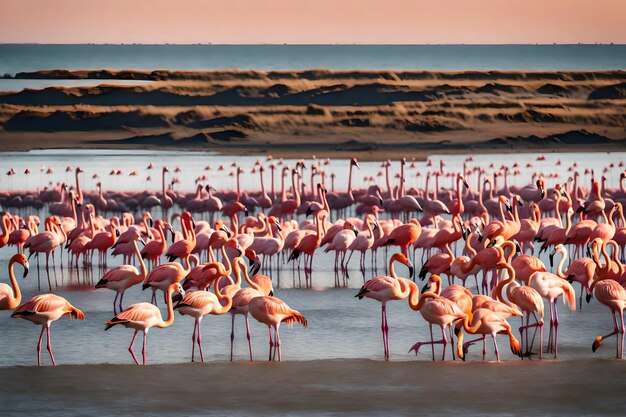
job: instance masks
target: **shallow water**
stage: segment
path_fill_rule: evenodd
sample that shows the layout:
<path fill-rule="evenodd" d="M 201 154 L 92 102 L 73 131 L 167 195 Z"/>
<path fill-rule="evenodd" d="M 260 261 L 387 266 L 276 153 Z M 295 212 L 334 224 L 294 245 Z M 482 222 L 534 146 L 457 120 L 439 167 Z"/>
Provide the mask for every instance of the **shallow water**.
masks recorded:
<path fill-rule="evenodd" d="M 353 258 L 349 288 L 334 288 L 333 256 L 319 252 L 315 255 L 313 289 L 303 289 L 287 263 L 279 275 L 273 274 L 276 295 L 307 316 L 309 328 L 281 326 L 284 364 L 267 364 L 268 348 L 267 329 L 250 319 L 255 363 L 249 365 L 243 318 L 236 317 L 235 364 L 228 363 L 231 315 L 206 317 L 202 326 L 206 364 L 189 364 L 193 319 L 177 315 L 171 328 L 151 330 L 148 339 L 148 369 L 129 365 L 133 362 L 127 350 L 133 332 L 119 326 L 104 332 L 104 322 L 112 317 L 113 291 L 91 289 L 103 273 L 94 267 L 90 278 L 80 271 L 56 268 L 57 292 L 86 313 L 86 322 L 62 319 L 52 325 L 53 347 L 59 368 L 35 368 L 38 328 L 23 320 L 9 319 L 10 312 L 0 311 L 0 415 L 56 415 L 65 414 L 96 415 L 134 414 L 141 415 L 268 415 L 377 415 L 400 414 L 474 415 L 623 415 L 624 362 L 614 360 L 615 339 L 607 340 L 596 353 L 591 353 L 591 344 L 597 335 L 608 333 L 613 328 L 608 309 L 594 300 L 573 314 L 559 302 L 559 360 L 521 360 L 511 354 L 506 337 L 497 337 L 503 364 L 481 363 L 481 344 L 472 347 L 465 363 L 431 363 L 431 351 L 424 347 L 418 356 L 406 352 L 415 342 L 429 340 L 428 326 L 418 313 L 411 311 L 406 302 L 392 302 L 388 306 L 392 363 L 383 362 L 379 303 L 368 299 L 359 300 L 353 296 L 364 281 Z M 217 188 L 235 186 L 230 177 L 214 169 L 225 159 L 217 155 L 194 153 L 48 151 L 5 154 L 18 172 L 44 164 L 55 168 L 54 181 L 64 180 L 64 166 L 82 164 L 88 179 L 94 171 L 104 175 L 113 162 L 127 172 L 133 167 L 141 171 L 150 161 L 183 166 L 183 188 L 190 188 L 191 179 L 203 171 L 204 165 L 212 165 L 211 178 Z M 519 179 L 527 181 L 532 171 L 561 172 L 563 181 L 566 168 L 575 160 L 583 171 L 587 165 L 599 172 L 607 163 L 625 160 L 624 154 L 595 154 L 593 159 L 574 154 L 549 154 L 546 161 L 535 161 L 536 154 L 477 155 L 473 164 L 487 165 L 492 161 L 522 162 L 524 173 Z M 38 292 L 37 267 L 33 258 L 29 277 L 19 280 L 25 300 Z M 126 293 L 124 305 L 149 300 L 150 294 L 135 286 Z M 7 282 L 6 267 L 14 248 L 0 248 L 0 280 Z M 379 163 L 363 163 L 355 184 L 362 187 L 361 175 L 376 175 Z M 124 177 L 117 187 L 140 188 L 137 177 Z M 446 157 L 448 170 L 457 170 L 464 156 Z M 230 158 L 249 168 L 257 158 L 253 157 Z M 244 181 L 244 187 L 257 187 L 258 175 Z M 347 161 L 332 161 L 332 169 L 345 169 Z M 487 342 L 487 360 L 494 360 L 492 341 Z M 46 290 L 45 270 L 41 270 L 41 285 Z M 50 365 L 46 350 L 42 351 L 43 363 Z M 423 162 L 412 172 L 425 172 Z M 16 174 L 12 186 L 25 179 Z M 384 264 L 383 251 L 379 255 L 379 268 Z M 534 168 L 524 168 L 527 161 L 533 161 Z M 141 340 L 134 345 L 140 355 Z M 366 279 L 375 275 L 368 268 Z M 120 262 L 109 260 L 109 268 Z M 520 319 L 510 320 L 516 328 Z M 398 272 L 406 277 L 404 266 Z M 436 347 L 439 360 L 442 348 Z"/>
<path fill-rule="evenodd" d="M 270 170 L 265 156 L 226 156 L 211 152 L 128 150 L 35 150 L 27 152 L 0 152 L 4 173 L 12 167 L 17 174 L 11 177 L 1 175 L 0 180 L 0 190 L 15 190 L 53 185 L 63 182 L 74 185 L 74 172 L 66 172 L 66 167 L 80 166 L 86 171 L 81 177 L 81 188 L 95 191 L 97 182 L 101 182 L 104 190 L 152 190 L 161 192 L 161 166 L 168 166 L 170 172 L 166 179 L 178 178 L 181 182 L 175 186 L 177 191 L 194 191 L 196 187 L 195 179 L 205 176 L 204 184 L 209 184 L 219 190 L 236 188 L 236 179 L 230 175 L 234 170 L 232 163 L 244 168 L 245 172 L 241 178 L 242 190 L 260 190 L 259 172 L 250 173 L 257 160 L 265 164 L 265 184 L 268 194 L 271 190 Z M 588 187 L 590 176 L 583 175 L 586 169 L 594 170 L 597 176 L 606 175 L 610 187 L 618 186 L 619 176 L 622 171 L 618 164 L 626 161 L 626 152 L 608 152 L 587 153 L 581 152 L 544 154 L 545 160 L 537 160 L 538 153 L 517 152 L 508 154 L 474 154 L 474 162 L 468 162 L 468 170 L 477 166 L 484 168 L 489 175 L 506 163 L 512 170 L 519 170 L 520 175 L 508 175 L 508 185 L 524 185 L 529 182 L 533 173 L 541 173 L 546 177 L 548 186 L 556 182 L 564 182 L 573 174 L 567 170 L 574 163 L 578 164 L 579 184 Z M 409 153 L 405 169 L 406 187 L 425 187 L 425 177 L 427 170 L 437 170 L 441 159 L 445 162 L 444 170 L 446 174 L 459 172 L 467 155 L 430 155 L 432 168 L 427 168 L 427 161 L 415 161 L 415 166 L 411 167 L 411 157 Z M 335 189 L 341 191 L 347 189 L 349 161 L 342 159 L 327 160 L 324 156 L 314 161 L 315 154 L 301 155 L 307 166 L 320 163 L 327 174 L 325 179 L 327 188 L 331 189 L 330 173 L 335 173 Z M 360 169 L 353 170 L 353 188 L 365 188 L 374 183 L 367 180 L 372 176 L 381 189 L 386 190 L 384 171 L 380 162 L 359 161 Z M 276 165 L 275 178 L 275 190 L 278 195 L 281 189 L 280 178 L 281 161 L 291 167 L 295 166 L 296 160 L 275 158 L 272 162 Z M 392 186 L 397 186 L 398 180 L 394 177 L 400 172 L 400 163 L 394 160 L 389 170 Z M 439 180 L 440 187 L 456 187 L 454 176 L 443 176 Z M 303 180 L 309 191 L 310 184 L 310 170 L 306 169 Z M 477 188 L 476 175 L 472 174 L 468 179 L 470 187 Z M 111 169 L 122 170 L 122 175 L 109 176 Z M 602 172 L 611 162 L 616 167 L 609 172 Z M 501 188 L 504 184 L 500 176 L 496 187 Z M 154 163 L 155 169 L 147 170 L 148 163 Z M 434 190 L 435 180 L 431 177 L 430 188 Z M 27 167 L 31 171 L 31 175 L 23 175 Z M 137 172 L 137 176 L 128 176 L 132 170 Z M 287 177 L 286 186 L 291 187 L 291 180 Z M 175 168 L 181 168 L 181 173 L 174 173 Z M 49 168 L 53 170 L 52 174 L 45 173 Z M 516 162 L 520 166 L 512 168 Z M 315 182 L 322 180 L 317 176 Z M 91 177 L 98 173 L 98 178 Z"/>

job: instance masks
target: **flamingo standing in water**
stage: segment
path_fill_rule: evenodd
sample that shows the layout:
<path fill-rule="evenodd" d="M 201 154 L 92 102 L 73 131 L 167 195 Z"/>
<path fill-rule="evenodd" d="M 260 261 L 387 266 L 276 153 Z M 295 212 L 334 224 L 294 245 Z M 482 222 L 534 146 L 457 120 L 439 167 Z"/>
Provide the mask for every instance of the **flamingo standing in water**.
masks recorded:
<path fill-rule="evenodd" d="M 591 293 L 595 294 L 598 301 L 608 307 L 611 311 L 614 327 L 613 332 L 603 336 L 599 336 L 594 340 L 591 351 L 595 352 L 606 338 L 617 335 L 616 350 L 616 358 L 623 359 L 624 341 L 624 337 L 625 329 L 623 311 L 626 306 L 626 289 L 616 281 L 605 278 L 596 278 L 588 289 L 587 296 L 587 302 L 589 302 Z"/>
<path fill-rule="evenodd" d="M 143 331 L 143 349 L 142 349 L 143 363 L 145 367 L 147 360 L 147 335 L 150 328 L 154 327 L 165 328 L 173 324 L 174 318 L 174 313 L 172 305 L 172 292 L 179 292 L 183 297 L 185 293 L 180 283 L 176 282 L 169 286 L 166 292 L 167 318 L 164 322 L 160 311 L 157 307 L 150 303 L 145 302 L 134 304 L 122 311 L 106 323 L 105 331 L 116 325 L 120 324 L 135 331 L 128 350 L 137 365 L 139 364 L 134 352 L 133 347 L 138 331 Z"/>
<path fill-rule="evenodd" d="M 548 344 L 548 352 L 554 352 L 554 357 L 558 357 L 558 324 L 559 326 L 557 307 L 556 303 L 559 297 L 563 294 L 565 304 L 569 306 L 572 312 L 576 310 L 575 292 L 572 286 L 565 280 L 550 272 L 542 271 L 533 273 L 529 279 L 528 285 L 533 288 L 544 298 L 548 300 L 550 309 L 550 330 Z"/>
<path fill-rule="evenodd" d="M 418 294 L 417 287 L 413 287 L 409 296 L 409 304 L 410 308 L 421 313 L 423 318 L 429 323 L 430 333 L 431 338 L 430 342 L 417 342 L 410 348 L 409 352 L 415 351 L 416 356 L 421 346 L 426 345 L 432 345 L 433 361 L 435 360 L 434 349 L 434 344 L 443 344 L 443 349 L 442 360 L 445 360 L 446 349 L 448 342 L 446 334 L 446 329 L 451 327 L 454 322 L 463 319 L 468 316 L 455 302 L 449 299 L 440 297 L 437 293 L 431 292 L 425 292 L 416 300 Z M 435 341 L 433 338 L 432 328 L 433 324 L 437 325 L 441 328 L 442 334 L 442 339 Z M 442 279 L 437 275 L 433 275 L 428 284 L 423 288 L 426 290 L 431 281 L 438 281 L 439 287 Z"/>
<path fill-rule="evenodd" d="M 306 328 L 308 325 L 306 318 L 299 312 L 290 308 L 285 302 L 276 297 L 270 296 L 259 296 L 251 299 L 248 306 L 250 314 L 258 321 L 268 326 L 269 336 L 269 361 L 276 360 L 281 361 L 281 342 L 279 334 L 279 327 L 281 323 L 300 323 Z M 274 330 L 274 340 L 272 340 L 272 327 Z"/>
<path fill-rule="evenodd" d="M 255 274 L 250 278 L 244 262 L 241 258 L 237 258 L 235 262 L 235 270 L 237 274 L 242 270 L 246 281 L 250 287 L 240 289 L 234 295 L 232 299 L 232 304 L 230 312 L 232 320 L 231 323 L 231 351 L 230 360 L 233 361 L 234 333 L 234 322 L 236 314 L 242 314 L 245 318 L 247 338 L 248 339 L 250 360 L 252 362 L 252 352 L 251 339 L 248 316 L 249 312 L 249 304 L 252 299 L 259 296 L 273 296 L 273 290 L 271 278 L 265 275 L 259 274 Z M 252 253 L 255 264 L 258 268 L 260 264 L 254 253 Z"/>
<path fill-rule="evenodd" d="M 214 282 L 214 288 L 215 294 L 208 291 L 195 291 L 187 293 L 174 307 L 174 310 L 178 310 L 181 315 L 187 315 L 195 319 L 192 337 L 192 352 L 191 361 L 194 362 L 195 344 L 197 343 L 200 351 L 201 361 L 204 362 L 204 357 L 202 345 L 201 326 L 201 322 L 204 316 L 209 315 L 220 315 L 224 314 L 230 310 L 232 303 L 232 297 L 227 294 L 223 294 L 219 289 L 219 279 Z M 224 301 L 224 305 L 220 304 Z M 231 282 L 230 277 L 227 277 Z"/>
<path fill-rule="evenodd" d="M 136 240 L 143 242 L 142 238 L 137 235 L 137 239 L 132 242 L 136 255 L 139 260 L 141 271 L 138 271 L 136 267 L 132 265 L 121 265 L 107 271 L 96 285 L 95 288 L 107 288 L 117 292 L 113 302 L 113 307 L 114 314 L 117 314 L 116 304 L 119 296 L 119 310 L 123 311 L 122 303 L 124 294 L 127 289 L 143 282 L 147 275 L 147 270 L 143 259 L 140 255 Z"/>
<path fill-rule="evenodd" d="M 24 254 L 19 253 L 12 256 L 8 264 L 9 276 L 11 286 L 0 282 L 0 310 L 13 310 L 21 303 L 21 292 L 17 281 L 15 277 L 13 268 L 15 263 L 18 263 L 24 267 L 23 278 L 27 276 L 29 269 L 29 262 Z"/>
<path fill-rule="evenodd" d="M 53 322 L 66 315 L 73 319 L 85 320 L 85 316 L 83 312 L 70 304 L 65 298 L 52 294 L 41 294 L 33 297 L 25 303 L 19 306 L 11 315 L 12 318 L 22 318 L 42 327 L 37 347 L 37 352 L 38 366 L 41 366 L 41 344 L 44 332 L 46 330 L 47 338 L 47 348 L 53 365 L 56 366 L 56 362 L 52 350 L 50 325 Z"/>
<path fill-rule="evenodd" d="M 381 313 L 382 317 L 381 324 L 381 329 L 383 337 L 385 360 L 389 360 L 390 353 L 389 348 L 388 326 L 386 310 L 386 302 L 394 300 L 401 300 L 405 298 L 409 295 L 411 284 L 415 284 L 406 279 L 397 277 L 394 268 L 394 262 L 399 262 L 409 267 L 410 277 L 413 277 L 413 265 L 403 253 L 396 253 L 390 258 L 389 265 L 390 276 L 379 276 L 371 279 L 366 282 L 355 296 L 362 300 L 363 297 L 375 299 L 381 303 Z"/>

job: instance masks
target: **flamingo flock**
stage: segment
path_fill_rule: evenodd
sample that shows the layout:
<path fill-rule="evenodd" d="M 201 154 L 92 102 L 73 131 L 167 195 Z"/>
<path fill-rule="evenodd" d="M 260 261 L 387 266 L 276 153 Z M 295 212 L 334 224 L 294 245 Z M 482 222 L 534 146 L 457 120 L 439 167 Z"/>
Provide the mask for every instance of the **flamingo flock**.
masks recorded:
<path fill-rule="evenodd" d="M 618 188 L 609 188 L 607 177 L 624 164 L 607 166 L 599 179 L 592 170 L 580 174 L 576 163 L 569 167 L 566 182 L 558 175 L 535 172 L 524 186 L 509 185 L 508 177 L 519 175 L 519 165 L 485 168 L 473 164 L 473 157 L 466 158 L 460 172 L 448 171 L 442 159 L 437 168 L 429 160 L 426 172 L 416 171 L 414 177 L 425 176 L 425 187 L 410 186 L 409 174 L 416 166 L 401 158 L 397 177 L 388 174 L 393 161 L 383 161 L 378 176 L 386 181 L 378 185 L 374 177 L 365 178 L 369 187 L 353 188 L 353 175 L 361 167 L 355 157 L 346 162 L 347 190 L 334 190 L 335 172 L 327 171 L 328 160 L 299 161 L 292 167 L 268 157 L 265 163 L 257 160 L 251 172 L 259 173 L 260 189 L 242 187 L 241 178 L 247 169 L 232 163 L 235 190 L 216 190 L 208 177 L 196 178 L 195 193 L 177 192 L 169 168 L 161 167 L 161 193 L 106 191 L 99 180 L 95 192 L 80 187 L 82 167 L 65 170 L 74 173 L 75 184 L 61 183 L 57 187 L 0 193 L 0 201 L 7 209 L 0 217 L 0 247 L 16 247 L 8 266 L 10 285 L 0 283 L 0 309 L 12 311 L 11 317 L 24 319 L 42 326 L 36 353 L 41 366 L 41 345 L 45 332 L 51 363 L 56 364 L 51 345 L 51 323 L 64 316 L 84 321 L 86 314 L 53 292 L 59 288 L 56 270 L 99 271 L 95 283 L 86 271 L 82 285 L 114 291 L 112 318 L 105 323 L 105 331 L 118 325 L 135 330 L 128 349 L 135 364 L 146 363 L 148 329 L 171 327 L 177 313 L 194 319 L 190 359 L 205 361 L 201 323 L 205 316 L 231 314 L 230 357 L 233 361 L 235 316 L 244 316 L 250 361 L 253 355 L 249 316 L 268 328 L 270 361 L 283 359 L 279 325 L 297 323 L 307 327 L 308 319 L 273 294 L 282 270 L 291 268 L 294 285 L 314 289 L 321 252 L 334 254 L 335 287 L 345 287 L 356 279 L 364 282 L 356 297 L 380 301 L 384 359 L 391 359 L 387 302 L 407 300 L 408 309 L 419 312 L 430 328 L 430 340 L 419 340 L 408 350 L 416 354 L 427 345 L 434 361 L 436 345 L 442 347 L 441 360 L 446 360 L 449 343 L 451 359 L 466 359 L 471 346 L 482 341 L 482 359 L 487 358 L 487 337 L 492 339 L 496 361 L 500 360 L 496 335 L 506 335 L 512 354 L 524 358 L 551 353 L 558 358 L 559 298 L 573 313 L 594 299 L 610 309 L 614 330 L 592 341 L 593 353 L 611 336 L 616 338 L 616 358 L 623 358 L 626 269 L 624 262 L 626 227 L 623 210 L 626 199 L 626 171 L 620 172 Z M 39 278 L 40 256 L 44 254 L 48 293 L 36 295 L 24 303 L 14 268 L 19 263 L 28 275 L 30 260 L 35 259 Z M 150 291 L 149 301 L 123 306 L 123 297 L 135 287 Z M 143 336 L 142 360 L 138 361 L 133 346 L 139 331 Z M 108 269 L 108 260 L 119 255 L 124 264 Z M 354 253 L 361 277 L 350 275 Z M 396 270 L 398 263 L 409 269 L 405 279 Z M 168 315 L 164 321 L 161 312 L 159 290 Z M 280 175 L 281 193 L 276 193 L 275 175 Z M 433 325 L 441 331 L 441 339 L 434 339 Z M 547 345 L 543 343 L 545 320 L 548 326 Z M 549 268 L 539 257 L 548 253 Z M 379 275 L 379 256 L 386 261 Z M 584 186 L 580 176 L 588 177 L 589 187 Z M 268 169 L 271 175 L 269 188 L 265 183 Z M 420 290 L 416 278 L 426 282 Z M 466 333 L 477 337 L 465 342 Z M 511 323 L 519 316 L 520 327 Z"/>

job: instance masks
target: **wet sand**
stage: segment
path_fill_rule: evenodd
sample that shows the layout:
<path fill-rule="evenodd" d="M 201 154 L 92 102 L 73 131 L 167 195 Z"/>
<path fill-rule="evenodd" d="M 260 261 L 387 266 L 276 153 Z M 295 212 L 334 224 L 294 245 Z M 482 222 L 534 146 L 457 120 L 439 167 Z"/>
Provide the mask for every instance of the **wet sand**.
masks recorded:
<path fill-rule="evenodd" d="M 345 156 L 357 153 L 364 159 L 382 159 L 401 156 L 408 152 L 418 158 L 437 152 L 510 152 L 522 150 L 623 150 L 626 143 L 626 71 L 567 72 L 477 71 L 455 72 L 416 71 L 205 71 L 72 71 L 54 70 L 16 74 L 19 79 L 68 79 L 103 80 L 100 86 L 60 87 L 0 93 L 0 141 L 6 150 L 62 148 L 192 149 L 234 154 L 272 153 L 281 156 L 296 156 L 304 151 L 324 156 Z M 131 86 L 107 85 L 108 80 L 137 80 L 145 84 Z"/>
<path fill-rule="evenodd" d="M 37 415 L 181 415 L 444 415 L 452 416 L 485 415 L 560 415 L 564 416 L 601 415 L 623 415 L 626 363 L 612 360 L 584 360 L 559 362 L 457 363 L 354 361 L 332 361 L 286 362 L 278 364 L 258 363 L 222 363 L 140 366 L 105 365 L 63 366 L 39 369 L 31 367 L 3 368 L 0 383 L 0 412 L 3 416 L 28 415 L 37 409 Z"/>

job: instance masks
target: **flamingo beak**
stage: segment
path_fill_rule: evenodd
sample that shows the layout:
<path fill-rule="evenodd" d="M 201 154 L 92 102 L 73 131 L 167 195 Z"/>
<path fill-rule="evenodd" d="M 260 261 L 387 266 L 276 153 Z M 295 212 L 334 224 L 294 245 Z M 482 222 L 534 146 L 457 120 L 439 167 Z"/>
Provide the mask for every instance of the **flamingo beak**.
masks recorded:
<path fill-rule="evenodd" d="M 313 213 L 310 206 L 308 207 L 307 208 L 306 213 L 306 217 L 308 217 L 313 214 Z"/>
<path fill-rule="evenodd" d="M 505 204 L 507 211 L 511 213 L 512 211 L 512 205 L 511 207 L 510 203 L 506 202 L 508 203 Z"/>
<path fill-rule="evenodd" d="M 463 181 L 463 182 L 465 189 L 469 189 L 470 187 L 468 183 L 464 178 Z"/>
<path fill-rule="evenodd" d="M 116 237 L 119 237 L 120 235 L 120 233 L 119 228 L 118 230 L 116 227 L 115 232 Z"/>
<path fill-rule="evenodd" d="M 554 254 L 554 252 L 549 255 L 550 265 L 550 267 L 552 268 L 554 267 L 554 263 L 553 261 L 555 252 Z"/>
<path fill-rule="evenodd" d="M 152 217 L 148 218 L 148 223 L 150 227 L 153 227 L 154 221 L 153 223 L 153 219 L 151 218 Z"/>
<path fill-rule="evenodd" d="M 375 230 L 379 228 L 379 224 L 377 220 L 375 220 L 373 224 L 373 230 Z"/>
<path fill-rule="evenodd" d="M 424 294 L 430 287 L 430 282 L 427 282 L 423 287 L 420 293 L 420 294 Z"/>
<path fill-rule="evenodd" d="M 245 216 L 249 216 L 249 212 L 247 208 L 245 208 L 244 211 Z"/>
<path fill-rule="evenodd" d="M 276 223 L 275 222 L 278 231 L 282 231 L 282 228 L 280 224 Z"/>
<path fill-rule="evenodd" d="M 143 239 L 144 238 L 139 237 L 138 241 L 141 242 L 145 247 L 146 243 Z"/>
<path fill-rule="evenodd" d="M 355 235 L 355 237 L 358 237 L 358 231 L 355 229 L 353 229 L 353 231 Z"/>
<path fill-rule="evenodd" d="M 409 270 L 409 278 L 413 278 L 414 276 L 414 272 L 415 272 L 413 264 L 409 261 L 407 264 L 407 266 Z"/>
<path fill-rule="evenodd" d="M 590 303 L 591 298 L 592 300 L 592 295 L 591 293 L 587 293 L 586 296 L 586 302 L 589 303 Z"/>
<path fill-rule="evenodd" d="M 272 289 L 269 293 L 269 296 L 274 296 L 274 293 Z"/>
<path fill-rule="evenodd" d="M 545 190 L 541 189 L 541 194 L 540 196 L 542 200 L 545 196 Z"/>
<path fill-rule="evenodd" d="M 27 262 L 26 261 L 24 265 L 24 269 L 23 278 L 26 278 L 27 274 L 28 276 L 29 270 L 29 263 Z"/>
<path fill-rule="evenodd" d="M 175 303 L 182 301 L 184 295 L 180 293 L 179 293 L 172 295 L 172 302 L 177 302 Z M 180 290 L 183 291 L 184 293 L 184 290 Z"/>

